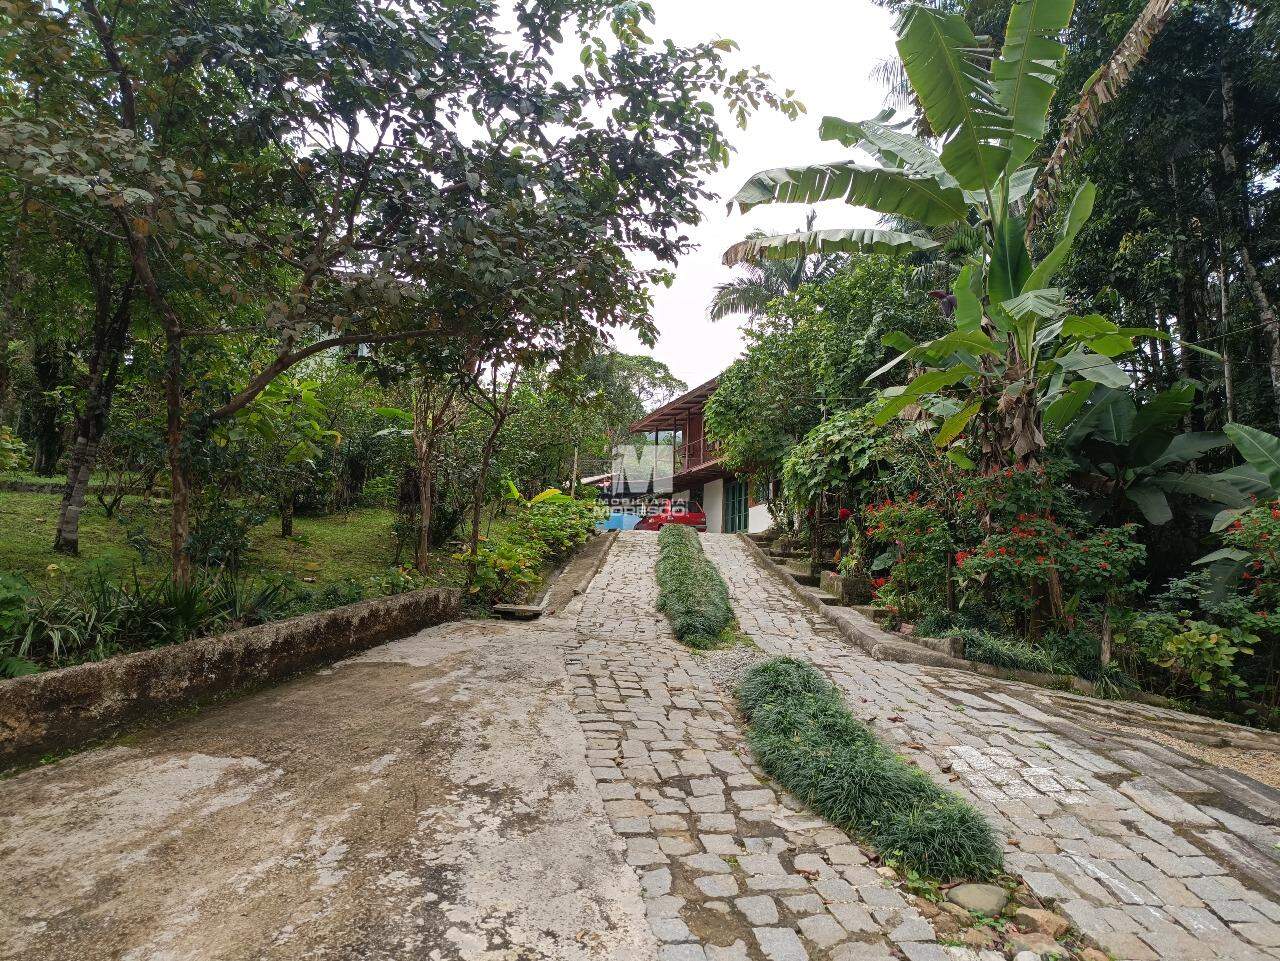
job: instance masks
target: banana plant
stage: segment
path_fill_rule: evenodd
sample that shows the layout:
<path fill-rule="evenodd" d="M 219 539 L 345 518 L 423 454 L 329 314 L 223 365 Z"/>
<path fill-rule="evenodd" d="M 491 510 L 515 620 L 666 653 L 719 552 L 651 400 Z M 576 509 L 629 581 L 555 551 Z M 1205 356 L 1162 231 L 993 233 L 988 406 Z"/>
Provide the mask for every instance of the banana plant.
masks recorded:
<path fill-rule="evenodd" d="M 1081 389 L 1063 394 L 1044 414 L 1045 427 L 1063 430 L 1062 443 L 1076 461 L 1075 484 L 1095 495 L 1116 503 L 1123 499 L 1132 503 L 1149 523 L 1160 526 L 1173 518 L 1168 499 L 1170 493 L 1188 494 L 1221 507 L 1238 508 L 1250 503 L 1247 492 L 1242 489 L 1238 470 L 1212 474 L 1186 472 L 1180 468 L 1213 450 L 1231 445 L 1229 437 L 1223 432 L 1181 432 L 1180 423 L 1194 403 L 1196 386 L 1190 381 L 1182 382 L 1139 405 L 1127 390 L 1099 386 L 1087 381 L 1079 381 Z M 1089 403 L 1083 410 L 1071 411 L 1075 397 L 1087 394 Z"/>
<path fill-rule="evenodd" d="M 975 36 L 962 15 L 920 6 L 909 7 L 899 19 L 897 48 L 906 74 L 932 131 L 940 138 L 940 151 L 914 135 L 888 111 L 860 123 L 825 117 L 819 136 L 861 150 L 877 162 L 855 160 L 767 170 L 752 176 L 732 201 L 742 212 L 764 203 L 812 203 L 835 199 L 911 220 L 927 229 L 957 224 L 980 228 L 984 243 L 955 280 L 954 330 L 933 341 L 916 345 L 900 334 L 884 338 L 902 353 L 871 378 L 907 360 L 922 371 L 904 388 L 891 388 L 880 422 L 942 396 L 949 412 L 934 438 L 942 448 L 954 444 L 974 423 L 984 468 L 1035 460 L 1044 446 L 1042 412 L 1083 382 L 1113 387 L 1127 386 L 1130 378 L 1113 359 L 1133 349 L 1135 336 L 1160 336 L 1146 328 L 1122 328 L 1097 315 L 1071 316 L 1062 289 L 1049 286 L 1093 210 L 1095 187 L 1087 182 L 1075 193 L 1050 251 L 1034 264 L 1026 242 L 1024 208 L 1037 171 L 1026 163 L 1045 136 L 1047 112 L 1059 78 L 1065 49 L 1058 37 L 1070 22 L 1075 0 L 1020 0 L 1011 8 L 1004 45 L 997 56 Z M 940 243 L 925 232 L 858 228 L 748 238 L 727 250 L 724 263 L 838 252 L 874 252 L 898 255 L 939 249 Z"/>

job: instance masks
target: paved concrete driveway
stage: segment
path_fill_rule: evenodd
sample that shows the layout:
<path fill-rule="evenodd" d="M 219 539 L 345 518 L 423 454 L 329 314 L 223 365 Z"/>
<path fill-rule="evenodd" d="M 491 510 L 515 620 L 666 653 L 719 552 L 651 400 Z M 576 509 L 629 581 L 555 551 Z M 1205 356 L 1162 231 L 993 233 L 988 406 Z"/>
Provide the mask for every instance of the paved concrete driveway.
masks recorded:
<path fill-rule="evenodd" d="M 650 959 L 657 954 L 640 906 L 639 883 L 623 857 L 584 759 L 585 738 L 564 697 L 565 672 L 554 632 L 489 622 L 466 622 L 433 628 L 302 679 L 225 704 L 124 746 L 90 752 L 0 783 L 0 957 L 47 961 L 346 958 Z"/>

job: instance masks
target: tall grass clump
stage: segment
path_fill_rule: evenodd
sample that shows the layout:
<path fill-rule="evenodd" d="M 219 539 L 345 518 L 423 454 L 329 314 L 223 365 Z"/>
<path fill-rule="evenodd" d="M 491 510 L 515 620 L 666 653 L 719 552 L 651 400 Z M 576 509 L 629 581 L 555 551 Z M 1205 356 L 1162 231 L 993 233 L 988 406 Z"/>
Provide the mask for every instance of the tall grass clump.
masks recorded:
<path fill-rule="evenodd" d="M 906 763 L 847 711 L 837 688 L 810 664 L 789 658 L 775 658 L 756 665 L 745 673 L 737 689 L 737 699 L 749 722 L 749 744 L 764 769 L 786 789 L 836 825 L 867 841 L 888 861 L 911 873 L 940 881 L 988 878 L 1002 868 L 1001 848 L 985 818 L 967 802 L 936 784 L 922 771 Z"/>
<path fill-rule="evenodd" d="M 659 588 L 658 607 L 668 618 L 678 639 L 694 649 L 707 649 L 717 646 L 734 620 L 725 583 L 702 549 L 697 532 L 690 527 L 670 524 L 661 528 L 658 535 L 659 555 L 657 566 L 657 579 Z"/>

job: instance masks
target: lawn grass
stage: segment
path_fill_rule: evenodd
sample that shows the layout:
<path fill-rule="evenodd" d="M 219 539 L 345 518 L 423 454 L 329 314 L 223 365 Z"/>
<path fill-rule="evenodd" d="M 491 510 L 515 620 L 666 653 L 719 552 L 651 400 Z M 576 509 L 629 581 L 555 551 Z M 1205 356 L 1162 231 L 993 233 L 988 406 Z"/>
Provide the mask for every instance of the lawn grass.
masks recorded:
<path fill-rule="evenodd" d="M 705 650 L 733 643 L 729 633 L 735 619 L 728 598 L 727 586 L 713 564 L 704 554 L 697 532 L 690 527 L 670 524 L 662 527 L 658 534 L 659 554 L 656 570 L 659 592 L 657 606 L 669 619 L 676 637 L 689 647 Z"/>
<path fill-rule="evenodd" d="M 51 546 L 58 513 L 59 495 L 0 491 L 0 572 L 19 576 L 35 587 L 52 586 L 66 579 L 80 579 L 97 572 L 109 577 L 124 577 L 136 570 L 146 580 L 163 578 L 167 570 L 167 504 L 126 496 L 115 516 L 109 518 L 90 497 L 81 520 L 81 553 L 75 558 L 54 552 Z M 394 563 L 393 511 L 380 508 L 364 508 L 325 517 L 295 517 L 293 538 L 278 537 L 278 519 L 272 519 L 255 529 L 252 535 L 253 548 L 246 562 L 246 574 L 292 575 L 318 588 L 351 580 L 363 581 L 386 572 Z M 445 549 L 435 565 L 441 583 L 455 583 L 459 566 L 449 560 L 450 549 Z M 144 532 L 152 548 L 143 556 L 130 544 L 128 533 L 131 528 Z"/>
<path fill-rule="evenodd" d="M 888 862 L 911 876 L 942 882 L 987 879 L 1002 869 L 1002 851 L 987 820 L 967 802 L 936 784 L 926 773 L 904 761 L 846 710 L 840 691 L 811 665 L 785 656 L 760 663 L 746 672 L 737 690 L 738 701 L 749 722 L 748 741 L 763 768 L 793 794 L 831 822 L 868 842 Z"/>

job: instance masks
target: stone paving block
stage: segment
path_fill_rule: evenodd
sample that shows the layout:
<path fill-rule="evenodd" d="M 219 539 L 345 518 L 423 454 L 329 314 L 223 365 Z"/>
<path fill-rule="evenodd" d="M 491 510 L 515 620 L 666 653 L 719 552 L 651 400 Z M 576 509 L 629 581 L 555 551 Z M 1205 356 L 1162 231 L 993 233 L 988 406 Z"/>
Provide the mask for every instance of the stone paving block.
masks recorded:
<path fill-rule="evenodd" d="M 809 955 L 794 930 L 783 927 L 760 927 L 753 931 L 763 955 L 770 961 L 808 961 Z"/>
<path fill-rule="evenodd" d="M 776 924 L 779 918 L 778 910 L 773 898 L 766 895 L 757 895 L 739 898 L 733 903 L 752 925 L 769 925 Z"/>

